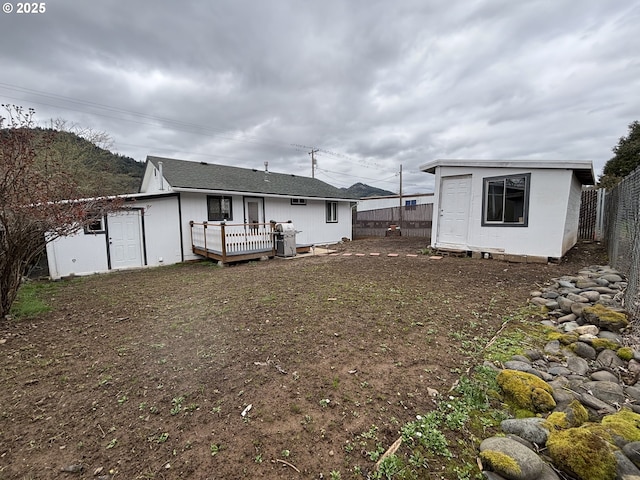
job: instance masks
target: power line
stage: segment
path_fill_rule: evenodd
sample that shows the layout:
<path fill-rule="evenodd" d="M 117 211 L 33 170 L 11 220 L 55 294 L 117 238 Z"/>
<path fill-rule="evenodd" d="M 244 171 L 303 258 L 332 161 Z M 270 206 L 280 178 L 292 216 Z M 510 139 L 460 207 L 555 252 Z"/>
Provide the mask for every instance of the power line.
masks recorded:
<path fill-rule="evenodd" d="M 80 100 L 65 96 L 0 82 L 0 88 L 24 94 L 43 98 L 48 101 L 28 99 L 2 94 L 7 98 L 20 101 L 26 101 L 59 109 L 66 110 L 148 126 L 164 128 L 171 128 L 193 134 L 220 138 L 243 143 L 281 147 L 293 147 L 297 150 L 311 150 L 312 160 L 312 177 L 317 167 L 317 162 L 315 154 L 319 153 L 333 157 L 357 163 L 364 167 L 369 168 L 384 169 L 379 164 L 362 159 L 358 159 L 344 154 L 321 148 L 316 148 L 294 143 L 281 142 L 274 140 L 266 140 L 255 136 L 240 132 L 236 135 L 230 135 L 227 131 L 197 124 L 144 113 L 86 100 Z M 236 157 L 212 154 L 203 154 L 195 152 L 183 152 L 191 154 L 215 157 L 228 158 L 234 160 L 242 160 Z M 114 142 L 120 145 L 127 145 L 142 148 L 150 147 L 134 145 L 121 142 Z M 61 105 L 50 101 L 61 102 L 71 105 Z M 153 147 L 152 149 L 161 150 L 172 150 Z M 385 180 L 366 179 L 373 181 L 383 181 Z M 104 112 L 94 111 L 103 110 Z M 128 116 L 135 118 L 126 118 Z"/>
<path fill-rule="evenodd" d="M 5 97 L 20 101 L 28 101 L 36 104 L 93 115 L 144 125 L 159 127 L 156 123 L 151 123 L 107 114 L 85 109 L 79 107 L 88 107 L 92 109 L 104 110 L 116 114 L 123 114 L 160 123 L 178 130 L 185 131 L 189 133 L 207 136 L 214 136 L 235 141 L 282 147 L 292 145 L 289 143 L 263 139 L 244 133 L 239 134 L 242 138 L 228 135 L 227 131 L 215 128 L 153 115 L 98 103 L 84 100 L 77 100 L 73 98 L 26 88 L 0 82 L 0 87 L 9 90 L 72 104 L 79 106 L 75 107 L 51 103 L 39 100 L 21 98 L 4 94 Z"/>

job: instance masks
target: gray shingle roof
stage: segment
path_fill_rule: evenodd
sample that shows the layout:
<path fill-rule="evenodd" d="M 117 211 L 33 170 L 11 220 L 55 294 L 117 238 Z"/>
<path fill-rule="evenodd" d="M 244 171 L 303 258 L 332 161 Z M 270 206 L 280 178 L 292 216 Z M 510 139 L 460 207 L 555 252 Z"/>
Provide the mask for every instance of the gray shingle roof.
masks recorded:
<path fill-rule="evenodd" d="M 247 192 L 259 194 L 270 194 L 300 197 L 314 197 L 348 199 L 352 198 L 349 194 L 318 179 L 287 174 L 275 173 L 267 173 L 263 170 L 250 169 L 200 162 L 187 161 L 162 157 L 148 156 L 146 160 L 158 168 L 158 161 L 163 163 L 163 176 L 173 188 L 197 189 Z"/>

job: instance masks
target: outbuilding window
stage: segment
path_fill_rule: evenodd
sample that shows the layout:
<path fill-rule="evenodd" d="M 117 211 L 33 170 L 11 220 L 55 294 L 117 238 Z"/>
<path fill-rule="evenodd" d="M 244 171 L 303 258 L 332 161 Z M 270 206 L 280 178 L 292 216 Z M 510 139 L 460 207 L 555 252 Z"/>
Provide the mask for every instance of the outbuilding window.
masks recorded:
<path fill-rule="evenodd" d="M 530 174 L 523 174 L 519 175 L 515 175 L 485 178 L 483 184 L 483 211 L 482 226 L 528 226 L 528 220 L 529 194 L 530 184 Z"/>
<path fill-rule="evenodd" d="M 223 196 L 207 196 L 207 201 L 208 221 L 223 221 L 232 220 L 232 201 L 231 197 Z"/>
<path fill-rule="evenodd" d="M 326 223 L 338 223 L 338 202 L 334 201 L 326 201 Z"/>
<path fill-rule="evenodd" d="M 98 214 L 96 214 L 91 218 L 90 222 L 85 225 L 84 230 L 84 234 L 94 234 L 105 233 L 104 217 Z"/>

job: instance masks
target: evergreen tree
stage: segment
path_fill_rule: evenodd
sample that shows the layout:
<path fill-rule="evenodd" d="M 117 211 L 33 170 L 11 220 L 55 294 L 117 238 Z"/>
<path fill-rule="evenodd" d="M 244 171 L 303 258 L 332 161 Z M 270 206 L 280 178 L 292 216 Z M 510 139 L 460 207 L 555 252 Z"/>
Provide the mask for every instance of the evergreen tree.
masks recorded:
<path fill-rule="evenodd" d="M 629 124 L 629 134 L 620 138 L 617 145 L 613 147 L 614 156 L 606 163 L 603 170 L 603 174 L 600 179 L 600 185 L 607 188 L 611 188 L 637 168 L 640 164 L 640 124 L 637 120 Z"/>

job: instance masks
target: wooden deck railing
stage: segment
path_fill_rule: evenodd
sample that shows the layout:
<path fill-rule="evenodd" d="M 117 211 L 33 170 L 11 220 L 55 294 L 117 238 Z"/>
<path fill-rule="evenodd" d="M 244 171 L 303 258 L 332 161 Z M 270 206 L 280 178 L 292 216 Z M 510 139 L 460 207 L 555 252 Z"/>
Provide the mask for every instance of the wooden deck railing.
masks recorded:
<path fill-rule="evenodd" d="M 190 221 L 192 250 L 196 254 L 215 259 L 224 263 L 259 258 L 263 256 L 275 256 L 275 248 L 273 234 L 273 223 L 241 224 L 230 224 L 224 223 L 216 224 L 204 222 L 201 223 Z"/>

